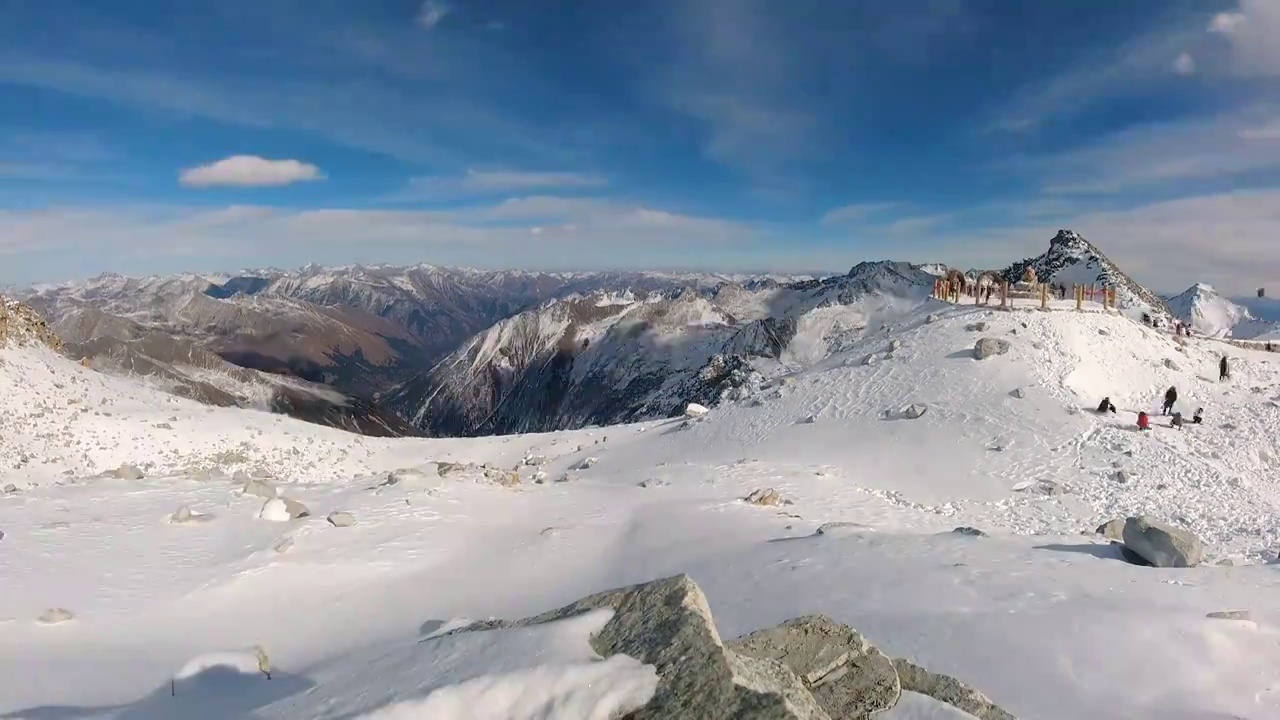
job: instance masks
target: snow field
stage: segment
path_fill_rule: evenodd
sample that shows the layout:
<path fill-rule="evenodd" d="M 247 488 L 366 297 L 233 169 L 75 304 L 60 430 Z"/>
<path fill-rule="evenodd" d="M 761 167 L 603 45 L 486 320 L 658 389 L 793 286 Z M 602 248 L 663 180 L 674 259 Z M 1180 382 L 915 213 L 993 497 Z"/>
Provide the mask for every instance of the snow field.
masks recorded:
<path fill-rule="evenodd" d="M 680 419 L 565 433 L 457 440 L 374 440 L 252 411 L 204 408 L 27 348 L 0 351 L 8 414 L 0 431 L 0 458 L 21 491 L 0 497 L 0 578 L 20 592 L 0 593 L 0 712 L 23 717 L 202 717 L 327 718 L 596 717 L 642 699 L 652 675 L 632 660 L 594 658 L 584 640 L 597 616 L 521 636 L 487 632 L 416 642 L 468 618 L 529 616 L 605 588 L 686 572 L 706 591 L 722 635 L 727 638 L 818 611 L 853 625 L 881 649 L 967 681 L 1022 718 L 1271 718 L 1280 710 L 1280 576 L 1270 564 L 1163 571 L 1127 565 L 1107 543 L 1079 534 L 1110 518 L 1142 511 L 1183 522 L 1210 542 L 1210 558 L 1269 559 L 1277 543 L 1278 498 L 1271 487 L 1280 383 L 1271 357 L 1200 339 L 1180 353 L 1172 339 L 1120 317 L 1101 313 L 1002 311 L 932 303 L 866 318 L 867 333 L 844 332 L 837 354 L 793 352 L 788 372 L 759 398 L 722 406 L 685 427 Z M 377 487 L 387 471 L 443 460 L 485 462 L 510 469 L 528 454 L 546 455 L 547 482 L 509 487 L 447 481 Z M 314 517 L 286 523 L 260 521 L 261 498 L 239 497 L 228 479 L 199 480 L 189 467 L 266 470 L 280 479 L 281 492 L 308 505 Z M 193 659 L 258 644 L 272 658 L 272 681 L 242 671 L 208 689 L 192 677 L 182 699 L 170 697 L 169 680 Z M 1180 388 L 1180 410 L 1205 405 L 1207 426 L 1132 432 L 1132 412 L 1155 402 L 1171 383 Z M 892 719 L 950 716 L 916 697 L 893 711 Z M 1010 352 L 978 362 L 971 348 L 984 335 L 1007 339 Z M 771 486 L 792 504 L 757 508 L 739 498 Z M 92 477 L 127 461 L 148 471 L 141 481 Z M 32 622 L 48 607 L 68 607 L 76 619 L 50 627 Z M 182 505 L 215 518 L 177 526 L 165 519 Z M 882 415 L 917 401 L 929 409 L 916 421 Z M 1106 394 L 1123 409 L 1117 417 L 1097 417 L 1090 410 Z M 1233 356 L 1232 382 L 1216 381 L 1217 352 Z M 1012 489 L 1043 480 L 1068 490 L 1059 496 Z M 353 513 L 355 525 L 336 529 L 323 520 L 334 509 Z M 1250 610 L 1251 621 L 1209 620 L 1209 611 Z M 950 534 L 958 524 L 980 527 L 992 537 Z M 854 524 L 816 535 L 827 521 Z M 587 456 L 600 460 L 588 469 L 570 470 Z"/>

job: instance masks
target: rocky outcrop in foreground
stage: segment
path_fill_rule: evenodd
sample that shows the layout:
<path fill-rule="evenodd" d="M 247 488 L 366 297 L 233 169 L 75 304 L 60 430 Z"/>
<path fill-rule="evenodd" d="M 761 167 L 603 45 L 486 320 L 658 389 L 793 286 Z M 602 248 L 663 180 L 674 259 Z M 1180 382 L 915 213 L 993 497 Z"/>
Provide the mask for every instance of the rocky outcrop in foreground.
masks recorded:
<path fill-rule="evenodd" d="M 932 673 L 909 662 L 889 658 L 850 627 L 820 615 L 803 616 L 725 643 L 718 634 L 705 595 L 686 574 L 595 594 L 554 611 L 519 621 L 488 620 L 449 634 L 524 627 L 561 620 L 603 607 L 615 610 L 612 618 L 591 641 L 594 650 L 603 657 L 623 654 L 655 667 L 660 680 L 649 702 L 621 720 L 665 720 L 676 718 L 759 720 L 861 720 L 895 706 L 904 690 L 924 694 L 983 720 L 1014 720 L 1014 716 L 999 708 L 979 692 L 949 676 Z"/>
<path fill-rule="evenodd" d="M 1163 568 L 1189 568 L 1198 566 L 1204 559 L 1204 545 L 1200 538 L 1190 532 L 1148 516 L 1136 516 L 1123 519 L 1115 519 L 1101 525 L 1096 529 L 1096 533 L 1121 544 L 1126 559 L 1133 563 Z"/>
<path fill-rule="evenodd" d="M 34 343 L 41 343 L 61 352 L 64 344 L 50 328 L 42 316 L 30 307 L 23 303 L 5 298 L 0 298 L 0 347 L 11 344 L 22 345 Z"/>

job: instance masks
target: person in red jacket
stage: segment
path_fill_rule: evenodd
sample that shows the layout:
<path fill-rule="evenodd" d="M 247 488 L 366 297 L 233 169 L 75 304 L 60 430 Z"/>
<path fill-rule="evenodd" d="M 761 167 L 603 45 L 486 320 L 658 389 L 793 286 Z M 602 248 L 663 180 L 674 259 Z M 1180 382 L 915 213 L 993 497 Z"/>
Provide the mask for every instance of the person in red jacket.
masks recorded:
<path fill-rule="evenodd" d="M 1146 412 L 1138 412 L 1137 424 L 1139 431 L 1146 431 L 1150 429 L 1150 423 L 1149 418 Z"/>

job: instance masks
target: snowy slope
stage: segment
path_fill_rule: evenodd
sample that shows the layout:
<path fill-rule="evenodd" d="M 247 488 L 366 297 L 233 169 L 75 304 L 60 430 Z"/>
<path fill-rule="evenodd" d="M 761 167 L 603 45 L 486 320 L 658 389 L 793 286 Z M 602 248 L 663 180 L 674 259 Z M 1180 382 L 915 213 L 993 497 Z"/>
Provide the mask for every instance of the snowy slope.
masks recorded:
<path fill-rule="evenodd" d="M 430 435 L 450 436 L 554 430 L 670 416 L 692 401 L 711 406 L 728 397 L 742 398 L 754 391 L 765 377 L 787 367 L 815 362 L 865 332 L 877 332 L 896 308 L 914 308 L 931 292 L 933 276 L 903 263 L 862 263 L 843 276 L 783 285 L 723 284 L 708 295 L 690 289 L 641 297 L 601 293 L 555 300 L 502 322 L 479 334 L 421 378 L 415 379 L 388 396 L 388 404 Z"/>
<path fill-rule="evenodd" d="M 442 642 L 422 637 L 484 617 L 524 618 L 605 588 L 687 572 L 705 589 L 724 638 L 816 611 L 853 625 L 885 651 L 963 679 L 1021 718 L 1274 718 L 1280 705 L 1280 591 L 1270 559 L 1280 544 L 1280 493 L 1272 480 L 1280 457 L 1280 372 L 1274 357 L 1196 338 L 1187 345 L 1123 317 L 1099 313 L 999 311 L 931 304 L 896 309 L 887 331 L 848 334 L 841 347 L 780 377 L 757 397 L 723 404 L 698 422 L 661 421 L 591 430 L 473 439 L 373 439 L 249 410 L 210 408 L 85 368 L 40 345 L 11 343 L 0 352 L 0 464 L 13 488 L 0 497 L 0 629 L 0 715 L 28 718 L 465 718 L 532 717 L 553 690 L 591 707 L 641 696 L 648 681 L 644 666 L 593 658 L 581 642 L 604 618 L 591 616 L 532 635 L 473 635 Z M 1143 511 L 1192 528 L 1208 542 L 1210 561 L 1234 557 L 1247 564 L 1165 571 L 1128 565 L 1104 542 L 1081 534 L 1099 522 Z M 283 523 L 258 519 L 262 499 L 244 496 L 215 470 L 271 473 L 287 496 L 306 503 L 314 517 Z M 1207 407 L 1206 426 L 1132 433 L 1133 410 L 1153 407 L 1167 385 L 1178 385 L 1182 408 Z M 521 468 L 517 487 L 435 472 L 445 460 Z M 222 661 L 246 671 L 213 687 L 192 685 L 185 670 Z M 817 285 L 796 301 L 832 302 L 811 312 L 839 312 L 840 288 Z M 758 508 L 739 499 L 763 486 L 776 488 L 792 504 Z M 978 362 L 971 348 L 981 336 L 1007 339 L 1010 352 Z M 94 476 L 125 462 L 141 465 L 147 477 L 134 480 Z M 1123 409 L 1113 418 L 1085 412 L 1105 393 Z M 1219 352 L 1233 355 L 1232 382 L 1212 381 Z M 75 614 L 70 622 L 42 626 L 34 618 L 59 606 Z M 176 525 L 166 518 L 184 504 L 208 520 Z M 254 645 L 270 655 L 272 680 L 255 675 Z M 352 513 L 352 527 L 332 527 L 323 518 L 334 509 Z M 1251 621 L 1207 619 L 1221 610 L 1248 610 Z M 911 402 L 929 407 L 917 421 L 893 413 Z M 389 470 L 419 468 L 394 485 L 381 485 Z M 948 533 L 959 524 L 980 527 L 990 538 Z M 852 523 L 820 536 L 813 531 L 827 522 Z"/>
<path fill-rule="evenodd" d="M 1095 245 L 1071 230 L 1059 230 L 1044 254 L 1015 263 L 1003 271 L 1004 277 L 1011 282 L 1019 282 L 1028 268 L 1034 269 L 1039 282 L 1063 285 L 1069 288 L 1075 285 L 1092 285 L 1117 288 L 1117 307 L 1133 318 L 1144 312 L 1167 321 L 1172 315 L 1162 298 L 1133 280 L 1108 259 Z"/>
<path fill-rule="evenodd" d="M 1219 294 L 1213 287 L 1202 283 L 1198 283 L 1181 294 L 1168 300 L 1168 305 L 1177 317 L 1188 324 L 1197 332 L 1210 337 L 1224 338 L 1269 340 L 1280 338 L 1280 323 L 1270 322 L 1255 318 L 1247 307 L 1235 303 Z"/>

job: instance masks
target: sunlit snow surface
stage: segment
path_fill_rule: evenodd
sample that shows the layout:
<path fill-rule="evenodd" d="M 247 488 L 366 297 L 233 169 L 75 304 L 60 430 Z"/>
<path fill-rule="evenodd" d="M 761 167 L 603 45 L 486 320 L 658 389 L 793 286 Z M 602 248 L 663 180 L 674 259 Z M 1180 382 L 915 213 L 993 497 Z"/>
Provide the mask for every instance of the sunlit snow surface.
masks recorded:
<path fill-rule="evenodd" d="M 0 715 L 29 718 L 599 718 L 643 700 L 653 683 L 652 670 L 628 658 L 597 659 L 585 639 L 605 616 L 587 616 L 544 628 L 437 637 L 469 618 L 532 616 L 601 589 L 687 572 L 701 585 L 726 639 L 813 611 L 849 623 L 887 652 L 963 679 L 1021 718 L 1280 718 L 1280 567 L 1265 564 L 1280 543 L 1280 374 L 1275 356 L 1197 339 L 1182 353 L 1170 336 L 1104 313 L 996 311 L 931 303 L 824 356 L 803 328 L 788 365 L 797 369 L 753 399 L 721 406 L 684 429 L 682 419 L 564 433 L 467 440 L 373 440 L 256 411 L 203 407 L 33 348 L 0 349 L 0 485 L 16 485 L 0 503 Z M 1210 564 L 1189 571 L 1128 566 L 1107 543 L 1081 533 L 1107 520 L 1141 511 L 1184 524 L 1208 541 Z M 517 488 L 447 478 L 379 487 L 389 470 L 432 466 L 438 460 L 522 468 Z M 234 471 L 271 473 L 285 496 L 307 504 L 311 517 L 284 523 L 260 519 L 263 498 L 239 495 Z M 1167 386 L 1178 386 L 1182 412 L 1205 406 L 1207 424 L 1177 432 L 1156 416 L 1151 434 L 1132 430 L 1136 410 L 1155 411 Z M 910 695 L 890 719 L 964 717 Z M 1007 339 L 1010 353 L 977 362 L 971 348 L 982 335 Z M 794 504 L 760 509 L 739 498 L 771 486 Z M 600 459 L 565 483 L 534 484 L 534 471 L 557 479 L 588 456 Z M 124 462 L 143 468 L 142 481 L 97 477 Z M 269 681 L 242 651 L 257 645 L 271 658 Z M 48 626 L 34 621 L 48 608 L 67 608 L 75 619 Z M 167 518 L 183 505 L 213 518 L 177 525 Z M 829 520 L 866 526 L 847 534 L 813 535 Z M 1210 620 L 1206 612 L 1249 609 L 1253 621 Z M 896 411 L 914 402 L 930 408 L 919 420 L 899 420 Z M 1089 410 L 1106 394 L 1122 411 L 1098 418 Z M 352 513 L 355 525 L 335 528 L 324 518 L 335 509 Z M 1217 383 L 1217 357 L 1232 355 L 1232 381 Z M 189 662 L 212 660 L 206 672 L 174 681 Z M 959 524 L 980 527 L 992 537 L 952 535 Z M 1064 495 L 1033 493 L 1040 480 L 1059 484 Z M 548 458 L 541 468 L 520 464 L 530 454 Z"/>

